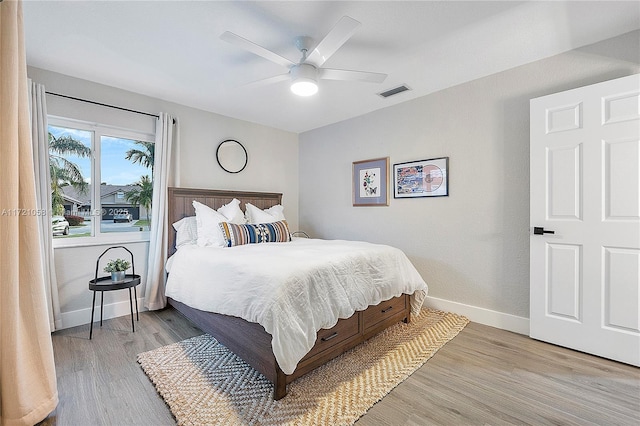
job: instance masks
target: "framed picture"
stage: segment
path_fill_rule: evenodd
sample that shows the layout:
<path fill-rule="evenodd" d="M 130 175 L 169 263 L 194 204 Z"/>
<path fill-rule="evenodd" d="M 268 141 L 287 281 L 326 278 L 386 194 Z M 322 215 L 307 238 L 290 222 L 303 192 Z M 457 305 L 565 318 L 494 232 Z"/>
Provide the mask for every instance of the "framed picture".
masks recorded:
<path fill-rule="evenodd" d="M 389 202 L 389 190 L 388 186 L 389 176 L 389 157 L 353 162 L 352 172 L 353 192 L 353 206 L 388 206 Z"/>
<path fill-rule="evenodd" d="M 394 198 L 433 197 L 449 195 L 448 172 L 448 157 L 422 160 L 393 164 L 393 174 Z"/>

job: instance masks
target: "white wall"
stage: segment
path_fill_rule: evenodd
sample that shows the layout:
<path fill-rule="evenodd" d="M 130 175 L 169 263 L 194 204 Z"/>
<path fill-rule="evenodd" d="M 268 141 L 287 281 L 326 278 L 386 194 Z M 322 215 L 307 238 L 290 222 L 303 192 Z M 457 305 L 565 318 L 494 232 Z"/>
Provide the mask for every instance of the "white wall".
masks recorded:
<path fill-rule="evenodd" d="M 286 216 L 292 230 L 298 229 L 298 136 L 292 133 L 247 122 L 137 94 L 36 68 L 30 67 L 27 72 L 30 78 L 45 85 L 47 91 L 151 113 L 166 112 L 178 117 L 180 128 L 179 163 L 179 186 L 185 187 L 282 192 Z M 108 246 L 101 245 L 87 247 L 55 248 L 55 254 L 61 306 L 64 327 L 89 323 L 92 293 L 88 289 L 88 281 L 94 277 L 96 259 Z M 88 104 L 47 95 L 48 114 L 100 123 L 150 133 L 155 133 L 155 118 Z M 215 160 L 215 151 L 220 141 L 231 138 L 240 141 L 248 151 L 249 158 L 247 167 L 240 174 L 229 174 L 221 169 Z M 127 315 L 129 310 L 127 291 L 105 293 L 105 317 Z M 126 244 L 134 253 L 137 270 L 145 271 L 149 242 L 142 243 Z M 144 285 L 138 287 L 138 297 L 144 296 Z"/>
<path fill-rule="evenodd" d="M 474 320 L 528 334 L 529 291 L 529 99 L 540 96 L 640 72 L 640 32 L 636 31 L 613 39 L 444 90 L 430 95 L 300 135 L 300 227 L 315 237 L 354 239 L 390 244 L 403 249 L 430 287 L 430 304 L 469 315 Z M 450 196 L 435 198 L 394 199 L 391 191 L 389 207 L 352 207 L 351 162 L 389 156 L 392 163 L 448 156 L 450 167 Z"/>

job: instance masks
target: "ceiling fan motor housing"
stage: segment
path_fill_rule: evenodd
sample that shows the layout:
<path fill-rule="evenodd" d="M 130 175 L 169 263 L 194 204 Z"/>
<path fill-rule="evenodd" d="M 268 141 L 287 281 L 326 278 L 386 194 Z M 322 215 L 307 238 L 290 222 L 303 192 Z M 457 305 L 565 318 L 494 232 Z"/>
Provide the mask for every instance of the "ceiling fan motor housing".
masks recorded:
<path fill-rule="evenodd" d="M 290 73 L 292 81 L 291 90 L 296 94 L 303 96 L 309 96 L 314 94 L 318 91 L 317 82 L 317 76 L 318 72 L 316 67 L 310 64 L 303 63 L 292 66 L 290 70 Z"/>
<path fill-rule="evenodd" d="M 298 64 L 291 67 L 290 71 L 292 80 L 305 79 L 310 80 L 317 83 L 317 68 L 311 64 L 305 63 L 301 63 L 303 64 Z"/>

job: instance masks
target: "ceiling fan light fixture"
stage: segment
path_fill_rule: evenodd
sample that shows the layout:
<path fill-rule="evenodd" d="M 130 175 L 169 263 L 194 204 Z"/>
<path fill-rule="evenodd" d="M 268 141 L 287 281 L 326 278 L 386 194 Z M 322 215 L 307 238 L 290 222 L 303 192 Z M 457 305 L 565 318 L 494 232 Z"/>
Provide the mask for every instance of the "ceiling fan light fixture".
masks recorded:
<path fill-rule="evenodd" d="M 318 92 L 318 87 L 316 82 L 300 78 L 300 79 L 293 81 L 290 88 L 293 93 L 299 96 L 312 96 Z"/>
<path fill-rule="evenodd" d="M 317 70 L 313 65 L 307 64 L 299 64 L 292 67 L 290 71 L 292 79 L 292 82 L 290 88 L 293 93 L 299 96 L 312 96 L 318 92 L 317 75 Z"/>

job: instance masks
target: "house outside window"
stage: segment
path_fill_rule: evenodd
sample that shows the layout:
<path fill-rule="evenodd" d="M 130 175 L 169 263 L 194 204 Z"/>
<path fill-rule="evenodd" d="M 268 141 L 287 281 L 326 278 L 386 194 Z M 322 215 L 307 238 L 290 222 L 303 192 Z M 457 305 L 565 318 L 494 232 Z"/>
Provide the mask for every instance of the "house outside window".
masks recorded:
<path fill-rule="evenodd" d="M 118 243 L 147 240 L 149 235 L 153 186 L 153 169 L 154 135 L 97 124 L 49 116 L 49 138 L 52 190 L 52 218 L 55 247 L 90 244 Z"/>

